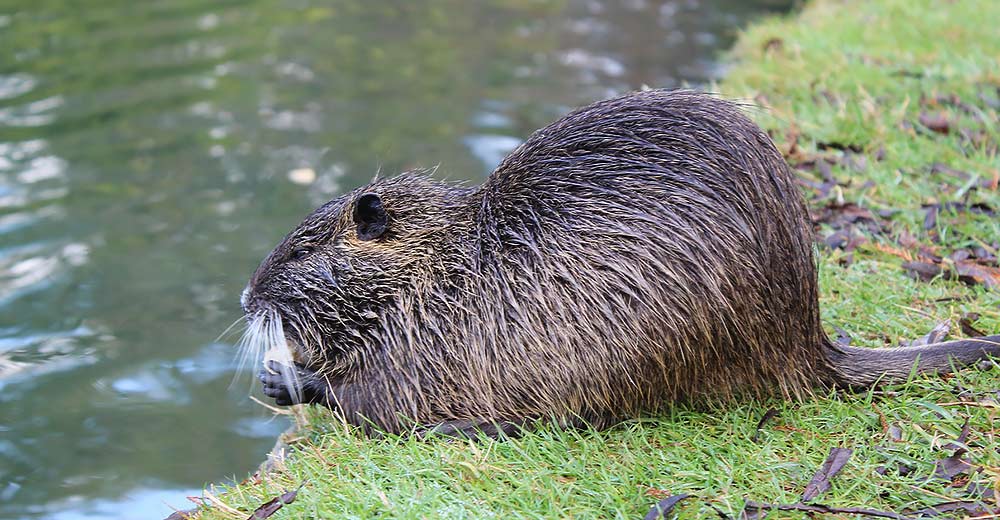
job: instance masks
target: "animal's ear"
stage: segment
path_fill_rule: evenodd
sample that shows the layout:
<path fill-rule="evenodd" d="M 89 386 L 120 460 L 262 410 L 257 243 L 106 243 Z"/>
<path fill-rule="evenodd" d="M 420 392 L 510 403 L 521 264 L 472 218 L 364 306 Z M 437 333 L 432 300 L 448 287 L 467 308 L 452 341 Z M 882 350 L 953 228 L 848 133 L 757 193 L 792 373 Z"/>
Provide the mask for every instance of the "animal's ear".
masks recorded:
<path fill-rule="evenodd" d="M 372 240 L 381 236 L 386 230 L 388 223 L 388 216 L 383 206 L 381 198 L 376 193 L 365 193 L 356 199 L 353 213 L 353 217 L 357 227 L 357 237 L 361 240 Z"/>

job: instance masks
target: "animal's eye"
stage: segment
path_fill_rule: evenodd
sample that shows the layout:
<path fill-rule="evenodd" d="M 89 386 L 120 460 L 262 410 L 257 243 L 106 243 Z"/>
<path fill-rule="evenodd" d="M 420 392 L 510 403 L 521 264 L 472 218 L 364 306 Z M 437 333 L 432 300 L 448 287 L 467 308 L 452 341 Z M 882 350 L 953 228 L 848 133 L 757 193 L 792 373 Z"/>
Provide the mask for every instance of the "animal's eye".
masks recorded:
<path fill-rule="evenodd" d="M 314 251 L 309 247 L 299 247 L 292 251 L 289 257 L 292 260 L 301 260 L 305 258 Z"/>

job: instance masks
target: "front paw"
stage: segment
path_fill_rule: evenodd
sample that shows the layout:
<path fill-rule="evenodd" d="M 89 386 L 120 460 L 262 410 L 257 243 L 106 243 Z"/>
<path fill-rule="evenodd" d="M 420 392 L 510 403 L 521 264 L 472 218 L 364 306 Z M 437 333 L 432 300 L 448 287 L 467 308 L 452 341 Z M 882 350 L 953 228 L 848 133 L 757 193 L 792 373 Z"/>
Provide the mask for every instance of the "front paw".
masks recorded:
<path fill-rule="evenodd" d="M 309 391 L 312 385 L 308 384 L 315 378 L 315 373 L 304 367 L 295 364 L 291 369 L 275 361 L 268 361 L 266 369 L 262 369 L 258 375 L 265 395 L 274 399 L 277 405 L 286 406 L 313 402 L 313 397 Z"/>

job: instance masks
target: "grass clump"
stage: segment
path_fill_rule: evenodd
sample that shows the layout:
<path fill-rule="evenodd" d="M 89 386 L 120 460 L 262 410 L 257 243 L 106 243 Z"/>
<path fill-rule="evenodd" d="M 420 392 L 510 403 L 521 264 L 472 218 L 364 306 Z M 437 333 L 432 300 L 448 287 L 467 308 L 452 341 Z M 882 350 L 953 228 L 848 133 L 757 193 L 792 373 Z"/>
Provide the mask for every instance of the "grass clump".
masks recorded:
<path fill-rule="evenodd" d="M 818 225 L 823 314 L 833 336 L 846 332 L 855 344 L 882 346 L 919 336 L 946 319 L 990 333 L 1000 330 L 1000 294 L 989 269 L 957 279 L 964 261 L 987 267 L 1000 242 L 1000 198 L 997 194 L 1000 90 L 1000 2 L 887 0 L 879 2 L 816 0 L 792 18 L 767 20 L 747 30 L 733 52 L 734 66 L 718 89 L 726 96 L 753 100 L 766 108 L 751 113 L 769 131 L 801 175 Z M 738 517 L 746 501 L 795 503 L 832 446 L 851 448 L 854 454 L 819 501 L 833 507 L 859 506 L 901 512 L 969 496 L 969 484 L 998 489 L 998 366 L 990 370 L 969 369 L 950 377 L 920 377 L 881 393 L 831 394 L 800 402 L 745 402 L 707 412 L 677 407 L 659 417 L 628 422 L 606 431 L 562 431 L 546 428 L 511 442 L 420 441 L 412 437 L 371 440 L 340 425 L 321 410 L 311 410 L 292 459 L 278 470 L 213 494 L 218 504 L 200 518 L 244 518 L 261 504 L 306 482 L 296 499 L 272 518 L 638 518 L 660 499 L 679 492 L 696 495 L 673 510 L 679 518 Z M 978 468 L 952 479 L 934 478 L 937 461 L 955 453 L 950 445 L 968 420 L 967 459 Z M 908 264 L 927 264 L 939 269 L 916 280 Z M 757 423 L 770 407 L 779 412 L 754 439 Z M 803 513 L 781 512 L 771 518 L 806 518 Z"/>

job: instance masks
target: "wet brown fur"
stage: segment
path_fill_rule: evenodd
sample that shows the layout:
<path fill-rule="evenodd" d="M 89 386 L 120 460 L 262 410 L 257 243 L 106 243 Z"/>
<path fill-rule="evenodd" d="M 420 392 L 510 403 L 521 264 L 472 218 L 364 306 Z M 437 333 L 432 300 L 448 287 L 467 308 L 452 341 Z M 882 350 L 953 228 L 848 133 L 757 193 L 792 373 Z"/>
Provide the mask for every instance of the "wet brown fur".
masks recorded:
<path fill-rule="evenodd" d="M 249 315 L 275 309 L 308 375 L 315 374 L 325 390 L 314 400 L 341 411 L 349 421 L 398 432 L 409 424 L 477 424 L 550 418 L 567 425 L 584 421 L 597 427 L 655 411 L 674 401 L 726 400 L 738 396 L 802 397 L 817 387 L 861 385 L 907 377 L 918 357 L 920 370 L 948 370 L 951 360 L 961 365 L 1000 352 L 996 337 L 906 349 L 853 349 L 833 345 L 821 328 L 811 231 L 804 202 L 783 159 L 767 135 L 729 102 L 694 92 L 652 90 L 597 103 L 578 110 L 535 133 L 499 165 L 482 185 L 468 188 L 439 182 L 418 171 L 375 181 L 316 210 L 273 251 L 254 275 L 243 303 Z M 359 240 L 351 208 L 367 192 L 379 196 L 389 219 L 385 232 L 373 240 Z"/>

